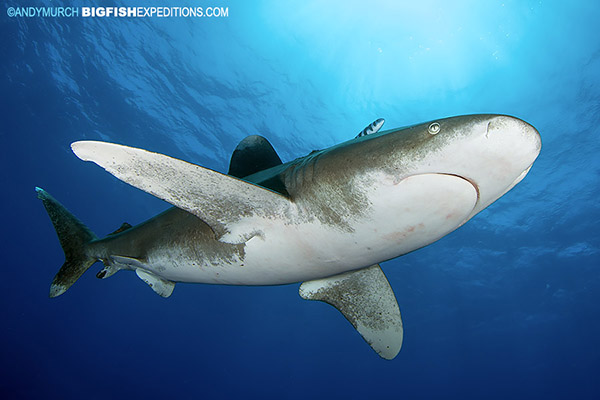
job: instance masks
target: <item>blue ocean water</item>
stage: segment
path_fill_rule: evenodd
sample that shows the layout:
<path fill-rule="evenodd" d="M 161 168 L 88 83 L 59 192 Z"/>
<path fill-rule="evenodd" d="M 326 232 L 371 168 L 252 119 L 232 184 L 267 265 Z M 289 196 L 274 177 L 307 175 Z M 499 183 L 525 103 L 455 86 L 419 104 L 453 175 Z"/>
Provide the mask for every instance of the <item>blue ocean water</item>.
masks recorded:
<path fill-rule="evenodd" d="M 599 218 L 600 36 L 597 31 L 600 9 L 596 1 L 305 1 L 101 2 L 73 2 L 75 6 L 214 6 L 228 8 L 226 18 L 96 18 L 8 17 L 9 7 L 74 5 L 70 3 L 10 0 L 1 7 L 1 173 L 3 217 L 1 299 L 0 396 L 7 399 L 236 398 L 333 398 L 600 399 L 600 251 Z M 49 300 L 49 284 L 63 261 L 63 253 L 34 186 L 48 190 L 99 235 L 115 231 L 124 221 L 137 224 L 167 208 L 167 204 L 123 183 L 96 166 L 78 160 L 69 149 L 70 142 L 83 139 L 104 140 L 149 149 L 225 172 L 234 146 L 249 133 L 268 137 L 284 161 L 350 139 L 377 117 L 384 117 L 387 129 L 470 112 L 515 114 L 535 126 L 542 134 L 543 150 L 529 174 L 518 186 L 464 226 L 432 245 L 382 265 L 402 309 L 405 333 L 403 349 L 394 361 L 381 360 L 333 307 L 300 299 L 297 284 L 277 287 L 236 287 L 178 284 L 172 297 L 162 300 L 132 273 L 123 272 L 100 282 L 90 270 L 66 294 Z"/>

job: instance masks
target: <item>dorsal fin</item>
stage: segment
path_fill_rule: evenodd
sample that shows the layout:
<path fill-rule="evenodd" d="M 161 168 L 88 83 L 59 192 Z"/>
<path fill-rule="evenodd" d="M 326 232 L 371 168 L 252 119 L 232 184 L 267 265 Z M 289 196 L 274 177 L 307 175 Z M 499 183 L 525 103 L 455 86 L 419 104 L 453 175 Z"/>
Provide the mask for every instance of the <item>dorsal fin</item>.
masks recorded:
<path fill-rule="evenodd" d="M 368 135 L 373 134 L 379 131 L 383 125 L 385 121 L 384 119 L 380 118 L 370 124 L 361 131 L 356 137 L 357 138 Z"/>
<path fill-rule="evenodd" d="M 272 167 L 283 164 L 273 147 L 267 139 L 258 135 L 253 135 L 245 138 L 238 144 L 232 155 L 228 174 L 238 178 L 242 178 Z"/>
<path fill-rule="evenodd" d="M 133 226 L 126 222 L 124 222 L 118 229 L 111 233 L 108 234 L 110 235 L 114 235 L 122 232 L 128 229 L 133 228 L 131 227 Z"/>

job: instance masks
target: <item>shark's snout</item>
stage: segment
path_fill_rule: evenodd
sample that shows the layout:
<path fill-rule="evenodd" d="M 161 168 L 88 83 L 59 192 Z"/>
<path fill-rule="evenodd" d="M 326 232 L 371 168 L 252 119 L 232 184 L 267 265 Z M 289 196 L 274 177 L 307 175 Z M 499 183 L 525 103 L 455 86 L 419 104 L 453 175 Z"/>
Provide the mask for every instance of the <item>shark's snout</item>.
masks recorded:
<path fill-rule="evenodd" d="M 532 125 L 518 118 L 501 115 L 489 117 L 485 129 L 484 140 L 474 138 L 472 144 L 472 158 L 470 171 L 465 174 L 479 187 L 481 196 L 480 201 L 475 210 L 474 214 L 486 207 L 511 189 L 526 176 L 541 150 L 541 138 L 539 132 Z"/>
<path fill-rule="evenodd" d="M 541 140 L 539 132 L 531 125 L 521 119 L 504 115 L 474 115 L 476 116 L 455 117 L 442 122 L 442 132 L 431 141 L 439 139 L 444 145 L 432 147 L 431 156 L 426 165 L 427 169 L 434 169 L 438 173 L 444 173 L 459 176 L 471 183 L 477 189 L 478 202 L 471 216 L 476 214 L 492 203 L 513 187 L 525 177 L 541 150 Z M 444 125 L 450 126 L 454 124 L 454 130 L 444 130 Z M 451 133 L 446 137 L 445 132 Z"/>
<path fill-rule="evenodd" d="M 502 140 L 504 135 L 506 140 L 510 140 L 514 145 L 519 147 L 523 150 L 530 150 L 532 154 L 535 154 L 534 158 L 531 163 L 535 160 L 541 149 L 541 138 L 538 130 L 528 123 L 520 119 L 509 116 L 499 115 L 491 118 L 487 124 L 486 138 L 496 140 Z"/>

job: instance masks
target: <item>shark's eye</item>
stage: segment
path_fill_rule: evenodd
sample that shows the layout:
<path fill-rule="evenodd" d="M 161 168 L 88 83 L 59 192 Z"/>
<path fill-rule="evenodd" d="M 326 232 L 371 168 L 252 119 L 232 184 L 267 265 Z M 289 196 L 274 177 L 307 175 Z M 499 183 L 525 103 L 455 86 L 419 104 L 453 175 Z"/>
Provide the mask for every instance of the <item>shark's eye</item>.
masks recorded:
<path fill-rule="evenodd" d="M 439 123 L 435 122 L 431 124 L 430 124 L 428 128 L 428 132 L 433 135 L 435 135 L 440 132 L 440 127 Z"/>

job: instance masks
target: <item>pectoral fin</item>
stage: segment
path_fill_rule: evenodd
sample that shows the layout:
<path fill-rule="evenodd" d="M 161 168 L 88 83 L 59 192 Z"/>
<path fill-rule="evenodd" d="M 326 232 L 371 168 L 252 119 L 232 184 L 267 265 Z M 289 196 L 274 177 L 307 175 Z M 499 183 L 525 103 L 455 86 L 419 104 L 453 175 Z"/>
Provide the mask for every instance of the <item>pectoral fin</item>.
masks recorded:
<path fill-rule="evenodd" d="M 71 145 L 73 151 L 81 160 L 94 162 L 119 179 L 168 202 L 199 217 L 208 224 L 219 238 L 229 232 L 228 225 L 237 222 L 243 218 L 254 216 L 264 217 L 283 216 L 288 213 L 292 204 L 289 199 L 273 191 L 239 179 L 196 165 L 157 153 L 111 143 L 92 141 L 79 141 Z"/>
<path fill-rule="evenodd" d="M 394 294 L 380 266 L 376 264 L 367 268 L 322 279 L 304 282 L 300 287 L 299 293 L 302 298 L 310 300 L 319 300 L 327 303 L 338 309 L 357 330 L 367 342 L 382 358 L 390 360 L 396 357 L 400 350 L 403 338 L 403 329 L 400 311 Z"/>

